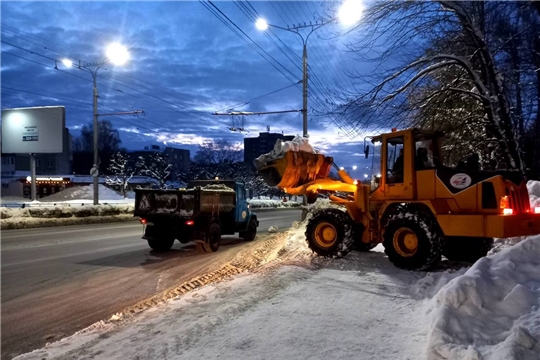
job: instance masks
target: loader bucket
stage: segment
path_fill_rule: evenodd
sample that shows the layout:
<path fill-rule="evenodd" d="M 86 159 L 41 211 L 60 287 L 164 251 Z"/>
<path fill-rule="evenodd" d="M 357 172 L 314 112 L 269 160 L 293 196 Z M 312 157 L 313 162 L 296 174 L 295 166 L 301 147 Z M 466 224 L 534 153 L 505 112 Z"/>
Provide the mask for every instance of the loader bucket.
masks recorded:
<path fill-rule="evenodd" d="M 257 170 L 267 184 L 271 186 L 276 186 L 282 189 L 288 188 L 292 188 L 303 185 L 318 178 L 323 178 L 328 176 L 333 159 L 320 154 L 315 154 L 301 151 L 297 152 L 289 151 L 281 158 L 272 160 Z"/>

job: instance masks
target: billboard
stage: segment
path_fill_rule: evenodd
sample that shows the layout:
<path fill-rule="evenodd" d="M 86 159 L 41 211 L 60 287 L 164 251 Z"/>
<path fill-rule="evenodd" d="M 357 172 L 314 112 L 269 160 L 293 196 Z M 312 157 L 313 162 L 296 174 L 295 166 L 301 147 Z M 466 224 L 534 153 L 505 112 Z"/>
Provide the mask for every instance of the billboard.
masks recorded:
<path fill-rule="evenodd" d="M 51 106 L 47 107 L 33 107 L 2 110 L 2 153 L 59 153 L 63 152 L 63 136 L 65 125 L 65 107 L 61 106 Z"/>

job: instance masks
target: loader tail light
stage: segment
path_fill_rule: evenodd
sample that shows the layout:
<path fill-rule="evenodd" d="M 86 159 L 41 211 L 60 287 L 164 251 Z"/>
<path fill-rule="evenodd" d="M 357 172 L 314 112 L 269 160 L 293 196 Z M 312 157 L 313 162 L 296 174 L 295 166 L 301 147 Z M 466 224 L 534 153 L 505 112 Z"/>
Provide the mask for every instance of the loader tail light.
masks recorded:
<path fill-rule="evenodd" d="M 500 208 L 503 209 L 509 208 L 509 200 L 508 196 L 503 196 L 505 197 L 501 197 L 500 202 Z"/>
<path fill-rule="evenodd" d="M 540 214 L 540 207 L 535 207 L 534 210 L 535 214 Z"/>
<path fill-rule="evenodd" d="M 140 223 L 144 225 L 148 224 L 147 223 L 147 219 L 141 218 L 140 219 Z"/>
<path fill-rule="evenodd" d="M 503 209 L 503 215 L 511 215 L 513 214 L 513 210 L 514 209 L 510 208 L 510 200 L 508 196 L 503 196 L 505 197 L 501 197 L 500 204 L 500 208 Z"/>
<path fill-rule="evenodd" d="M 189 226 L 193 226 L 194 225 L 194 221 L 192 220 L 187 220 L 186 222 L 185 220 L 185 225 Z"/>

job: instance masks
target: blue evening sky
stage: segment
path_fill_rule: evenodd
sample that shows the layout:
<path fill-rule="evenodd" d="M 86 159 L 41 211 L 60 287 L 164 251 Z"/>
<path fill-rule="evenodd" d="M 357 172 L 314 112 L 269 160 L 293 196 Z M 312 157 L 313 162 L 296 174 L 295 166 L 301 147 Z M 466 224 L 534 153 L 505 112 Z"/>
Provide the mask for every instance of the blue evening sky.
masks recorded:
<path fill-rule="evenodd" d="M 244 137 L 256 136 L 270 126 L 271 131 L 294 135 L 302 133 L 302 114 L 298 113 L 243 117 L 244 133 L 229 131 L 233 124 L 231 116 L 212 116 L 213 111 L 269 111 L 302 109 L 302 85 L 295 83 L 302 79 L 301 61 L 302 45 L 299 37 L 284 30 L 274 29 L 265 33 L 255 29 L 254 20 L 261 15 L 270 23 L 284 27 L 326 17 L 339 2 L 291 1 L 254 1 L 248 2 L 226 1 L 171 1 L 85 2 L 1 1 L 2 46 L 1 67 L 1 94 L 2 108 L 65 105 L 67 125 L 73 136 L 78 136 L 82 126 L 92 121 L 92 78 L 90 73 L 76 68 L 66 68 L 60 60 L 70 58 L 75 64 L 102 61 L 107 44 L 119 41 L 129 49 L 130 61 L 122 66 L 107 65 L 98 71 L 99 114 L 138 110 L 145 110 L 145 116 L 105 116 L 120 132 L 123 146 L 129 149 L 140 149 L 147 145 L 156 144 L 190 149 L 193 156 L 199 143 L 206 139 L 225 139 L 242 144 Z M 353 55 L 345 51 L 345 45 L 349 40 L 340 24 L 330 24 L 316 31 L 308 41 L 308 53 L 310 70 L 309 93 L 310 122 L 309 129 L 311 143 L 342 166 L 366 166 L 362 154 L 363 138 L 350 139 L 331 118 L 316 115 L 314 110 L 321 112 L 331 109 L 327 103 L 338 89 L 351 89 L 350 71 L 369 71 L 366 65 L 356 61 Z M 241 119 L 234 118 L 235 127 L 242 126 Z M 258 97 L 282 88 L 286 89 L 267 96 Z"/>

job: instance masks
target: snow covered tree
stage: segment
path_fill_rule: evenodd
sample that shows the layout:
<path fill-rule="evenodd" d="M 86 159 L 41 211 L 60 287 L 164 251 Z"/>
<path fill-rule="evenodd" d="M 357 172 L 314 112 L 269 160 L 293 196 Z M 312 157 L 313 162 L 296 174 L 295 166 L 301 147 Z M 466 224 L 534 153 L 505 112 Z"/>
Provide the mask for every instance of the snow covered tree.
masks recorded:
<path fill-rule="evenodd" d="M 534 44 L 525 46 L 527 39 L 537 39 L 538 19 L 531 3 L 480 1 L 435 1 L 431 2 L 383 0 L 373 3 L 358 26 L 359 37 L 349 45 L 360 61 L 378 64 L 367 74 L 355 73 L 351 77 L 361 85 L 355 92 L 345 93 L 335 105 L 341 122 L 349 123 L 351 131 L 388 129 L 394 127 L 429 125 L 433 128 L 447 128 L 469 137 L 461 137 L 469 149 L 476 148 L 475 141 L 482 141 L 485 150 L 483 155 L 502 160 L 500 167 L 515 169 L 525 172 L 522 135 L 527 129 L 527 121 L 533 119 L 538 108 L 537 69 L 529 59 L 534 57 Z M 530 81 L 537 86 L 526 85 Z"/>
<path fill-rule="evenodd" d="M 155 152 L 145 156 L 140 156 L 137 162 L 137 166 L 140 170 L 141 174 L 148 176 L 158 181 L 160 188 L 164 188 L 167 186 L 165 184 L 171 173 L 172 168 L 172 164 L 169 163 L 167 157 L 161 152 Z"/>
<path fill-rule="evenodd" d="M 108 169 L 113 176 L 113 177 L 106 176 L 106 185 L 117 186 L 121 188 L 124 198 L 127 198 L 127 191 L 129 183 L 133 176 L 137 175 L 138 171 L 137 167 L 131 162 L 126 154 L 118 152 L 111 157 L 110 162 Z"/>

